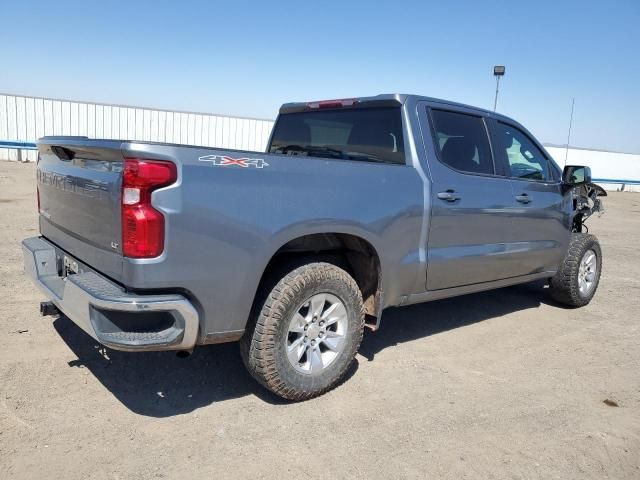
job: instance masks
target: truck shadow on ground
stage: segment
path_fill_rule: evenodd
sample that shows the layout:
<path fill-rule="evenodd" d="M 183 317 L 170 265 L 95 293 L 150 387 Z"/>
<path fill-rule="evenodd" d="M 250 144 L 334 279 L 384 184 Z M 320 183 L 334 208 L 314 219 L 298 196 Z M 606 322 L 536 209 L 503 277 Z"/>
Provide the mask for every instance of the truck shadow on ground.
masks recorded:
<path fill-rule="evenodd" d="M 196 348 L 193 354 L 186 358 L 180 358 L 173 352 L 128 353 L 110 350 L 102 347 L 65 317 L 60 316 L 53 326 L 78 358 L 68 363 L 71 368 L 86 368 L 124 405 L 137 414 L 154 417 L 167 417 L 187 413 L 213 403 L 254 394 L 265 402 L 277 404 L 287 403 L 257 384 L 247 373 L 241 360 L 237 343 Z M 544 291 L 544 283 L 538 282 L 407 307 L 387 310 L 384 314 L 382 329 L 375 333 L 366 332 L 359 354 L 370 361 L 383 349 L 416 339 L 432 335 L 517 311 L 538 307 L 540 303 L 550 301 Z M 359 364 L 355 361 L 343 382 L 355 374 Z"/>
<path fill-rule="evenodd" d="M 542 303 L 557 306 L 561 306 L 550 298 L 545 280 L 530 283 L 409 306 L 385 310 L 382 317 L 381 328 L 376 332 L 365 335 L 358 353 L 371 362 L 377 353 L 384 349 L 410 341 L 462 327 L 515 312 L 539 307 Z"/>

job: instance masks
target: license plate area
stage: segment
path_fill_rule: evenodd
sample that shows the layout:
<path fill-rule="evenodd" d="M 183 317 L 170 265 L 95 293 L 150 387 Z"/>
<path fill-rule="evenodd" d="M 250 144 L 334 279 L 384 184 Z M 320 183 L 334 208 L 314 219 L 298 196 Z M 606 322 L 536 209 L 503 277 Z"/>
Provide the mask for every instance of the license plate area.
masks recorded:
<path fill-rule="evenodd" d="M 54 246 L 55 250 L 55 256 L 57 275 L 62 278 L 81 273 L 91 270 L 83 263 L 59 248 Z"/>
<path fill-rule="evenodd" d="M 63 255 L 62 268 L 61 276 L 65 277 L 69 275 L 80 273 L 80 268 L 78 262 L 67 255 Z"/>

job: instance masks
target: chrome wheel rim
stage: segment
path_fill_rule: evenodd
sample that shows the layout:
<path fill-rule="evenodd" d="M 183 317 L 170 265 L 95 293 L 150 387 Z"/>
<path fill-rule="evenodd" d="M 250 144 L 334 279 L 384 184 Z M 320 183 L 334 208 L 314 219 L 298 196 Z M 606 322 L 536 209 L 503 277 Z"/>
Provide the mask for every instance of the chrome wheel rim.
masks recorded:
<path fill-rule="evenodd" d="M 595 285 L 597 270 L 597 258 L 596 253 L 592 250 L 588 250 L 582 257 L 579 267 L 578 277 L 579 291 L 583 296 L 589 294 Z"/>
<path fill-rule="evenodd" d="M 288 361 L 298 372 L 309 375 L 318 375 L 331 365 L 344 349 L 348 322 L 347 312 L 345 306 L 339 298 L 329 293 L 319 293 L 306 300 L 296 311 L 290 321 L 286 341 L 286 349 Z"/>

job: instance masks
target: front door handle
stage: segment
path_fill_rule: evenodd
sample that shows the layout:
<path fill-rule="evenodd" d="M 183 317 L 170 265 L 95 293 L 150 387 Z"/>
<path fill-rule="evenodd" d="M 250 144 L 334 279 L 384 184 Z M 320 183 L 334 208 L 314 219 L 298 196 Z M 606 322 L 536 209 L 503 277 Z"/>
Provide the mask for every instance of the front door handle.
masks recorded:
<path fill-rule="evenodd" d="M 451 189 L 444 192 L 439 192 L 437 195 L 438 198 L 449 202 L 455 202 L 455 201 L 460 199 L 460 196 L 456 194 L 453 190 L 452 191 Z"/>
<path fill-rule="evenodd" d="M 518 195 L 515 197 L 518 202 L 526 204 L 531 202 L 533 200 L 532 199 L 528 194 L 524 193 L 520 195 Z"/>

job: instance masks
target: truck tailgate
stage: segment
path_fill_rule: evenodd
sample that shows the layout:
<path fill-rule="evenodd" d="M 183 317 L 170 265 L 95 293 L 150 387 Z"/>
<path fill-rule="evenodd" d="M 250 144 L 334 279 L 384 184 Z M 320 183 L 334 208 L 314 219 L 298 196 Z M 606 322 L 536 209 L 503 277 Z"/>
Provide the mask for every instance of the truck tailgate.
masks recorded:
<path fill-rule="evenodd" d="M 123 159 L 120 148 L 122 141 L 92 140 L 82 137 L 45 137 L 38 142 L 39 156 L 37 174 L 40 231 L 42 235 L 76 258 L 116 280 L 121 280 L 122 275 L 121 222 L 121 190 Z"/>

